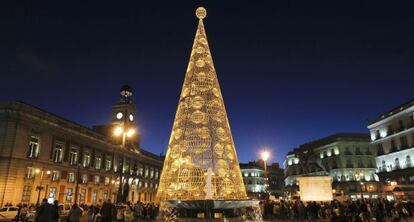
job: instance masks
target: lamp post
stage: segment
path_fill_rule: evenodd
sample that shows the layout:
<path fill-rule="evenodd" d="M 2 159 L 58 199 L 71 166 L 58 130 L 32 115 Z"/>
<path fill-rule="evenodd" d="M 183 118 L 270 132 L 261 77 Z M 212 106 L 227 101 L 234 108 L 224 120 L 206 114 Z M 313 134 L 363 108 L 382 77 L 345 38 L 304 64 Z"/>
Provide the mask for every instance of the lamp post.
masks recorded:
<path fill-rule="evenodd" d="M 266 150 L 261 153 L 261 157 L 264 162 L 264 166 L 265 176 L 267 176 L 267 160 L 269 159 L 270 155 L 269 151 Z"/>
<path fill-rule="evenodd" d="M 36 175 L 37 174 L 41 174 L 40 178 L 40 182 L 38 186 L 36 186 L 36 190 L 38 191 L 37 202 L 36 201 L 36 206 L 39 206 L 40 199 L 40 195 L 41 191 L 45 188 L 42 186 L 42 182 L 44 173 L 44 168 L 41 169 L 37 168 L 35 170 Z M 47 172 L 46 170 L 46 174 L 49 175 L 51 172 L 48 170 Z"/>
<path fill-rule="evenodd" d="M 122 136 L 122 140 L 121 147 L 124 148 L 126 147 L 126 139 L 132 137 L 135 133 L 135 128 L 131 127 L 128 127 L 128 125 L 125 117 L 124 120 L 121 125 L 115 127 L 114 132 L 114 136 L 118 137 L 121 136 Z M 119 169 L 118 169 L 120 181 L 119 182 L 119 186 L 117 194 L 117 203 L 121 203 L 123 198 L 122 192 L 123 180 L 123 163 L 120 164 L 118 164 Z M 123 158 L 122 161 L 123 162 Z"/>
<path fill-rule="evenodd" d="M 74 203 L 77 204 L 78 200 L 79 188 L 79 184 L 80 172 L 80 168 L 81 164 L 79 162 L 77 165 L 76 181 L 74 182 L 76 182 L 75 189 L 75 198 Z"/>
<path fill-rule="evenodd" d="M 265 150 L 261 152 L 261 159 L 263 160 L 264 164 L 264 178 L 265 182 L 264 187 L 265 185 L 265 192 L 267 192 L 268 188 L 268 180 L 267 165 L 267 161 L 270 157 L 270 152 L 266 150 Z"/>
<path fill-rule="evenodd" d="M 122 140 L 121 147 L 124 148 L 125 148 L 126 144 L 126 138 L 128 138 L 132 137 L 135 133 L 135 129 L 131 127 L 131 128 L 126 129 L 125 125 L 127 124 L 122 124 L 122 126 L 119 126 L 115 127 L 114 131 L 114 135 L 117 137 L 122 136 Z"/>

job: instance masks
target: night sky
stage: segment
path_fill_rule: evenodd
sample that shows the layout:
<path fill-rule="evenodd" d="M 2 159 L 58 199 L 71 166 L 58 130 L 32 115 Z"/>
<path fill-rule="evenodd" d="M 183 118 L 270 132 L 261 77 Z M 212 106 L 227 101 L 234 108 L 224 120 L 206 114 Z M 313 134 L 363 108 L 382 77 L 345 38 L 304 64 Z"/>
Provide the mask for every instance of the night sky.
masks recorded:
<path fill-rule="evenodd" d="M 118 101 L 118 93 L 121 86 L 128 82 L 135 90 L 134 99 L 137 105 L 139 130 L 142 134 L 142 147 L 155 153 L 165 152 L 167 145 L 196 29 L 197 19 L 194 14 L 196 7 L 202 5 L 207 8 L 206 29 L 239 157 L 242 162 L 255 159 L 262 148 L 267 146 L 272 152 L 272 161 L 282 162 L 287 152 L 300 144 L 338 132 L 367 132 L 367 121 L 388 110 L 413 98 L 414 74 L 414 20 L 413 5 L 403 5 L 393 1 L 380 2 L 346 1 L 306 1 L 271 1 L 253 4 L 260 1 L 208 1 L 204 2 L 190 1 L 82 1 L 0 1 L 0 101 L 23 101 L 89 127 L 110 121 L 111 106 Z"/>

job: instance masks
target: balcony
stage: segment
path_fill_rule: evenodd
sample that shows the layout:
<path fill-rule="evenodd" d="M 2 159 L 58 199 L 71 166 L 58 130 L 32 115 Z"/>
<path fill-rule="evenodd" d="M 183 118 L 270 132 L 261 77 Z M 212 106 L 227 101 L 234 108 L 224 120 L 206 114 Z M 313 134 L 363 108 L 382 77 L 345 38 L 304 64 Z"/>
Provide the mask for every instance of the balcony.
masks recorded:
<path fill-rule="evenodd" d="M 401 127 L 399 127 L 396 131 L 396 133 L 400 132 L 405 130 L 407 128 Z"/>
<path fill-rule="evenodd" d="M 408 143 L 404 143 L 399 146 L 399 150 L 402 150 L 407 149 L 413 146 L 409 146 Z"/>
<path fill-rule="evenodd" d="M 376 134 L 375 138 L 376 139 L 372 141 L 377 141 L 391 136 L 395 134 L 399 134 L 404 131 L 409 130 L 413 128 L 414 128 L 414 122 L 412 122 L 408 124 L 404 127 L 398 127 L 400 128 L 393 130 L 395 129 L 388 129 L 386 135 L 382 137 L 381 136 L 380 134 Z"/>
<path fill-rule="evenodd" d="M 387 168 L 385 167 L 379 167 L 378 170 L 378 172 L 387 172 Z"/>

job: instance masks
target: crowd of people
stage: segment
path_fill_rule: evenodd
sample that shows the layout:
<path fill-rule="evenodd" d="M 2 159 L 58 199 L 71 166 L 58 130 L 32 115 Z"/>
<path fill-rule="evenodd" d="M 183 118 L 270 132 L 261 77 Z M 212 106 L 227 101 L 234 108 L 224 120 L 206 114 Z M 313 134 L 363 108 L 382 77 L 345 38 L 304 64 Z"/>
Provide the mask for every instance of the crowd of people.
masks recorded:
<path fill-rule="evenodd" d="M 154 221 L 158 212 L 158 206 L 154 204 L 147 204 L 138 202 L 134 204 L 129 202 L 124 205 L 115 205 L 109 200 L 100 205 L 73 204 L 67 214 L 63 214 L 63 206 L 56 201 L 52 204 L 48 203 L 47 199 L 43 199 L 41 203 L 38 207 L 34 208 L 34 205 L 29 207 L 26 205 L 19 205 L 19 210 L 14 221 L 29 221 L 28 212 L 35 211 L 33 222 L 56 222 L 60 221 L 75 222 L 109 222 L 116 221 L 135 222 Z"/>
<path fill-rule="evenodd" d="M 414 203 L 411 201 L 390 201 L 382 199 L 375 199 L 373 200 L 361 200 L 340 202 L 335 200 L 329 203 L 319 203 L 313 202 L 305 203 L 301 201 L 292 201 L 288 202 L 283 200 L 279 202 L 267 201 L 260 203 L 262 213 L 265 220 L 296 221 L 315 221 L 350 222 L 368 222 L 374 220 L 378 222 L 393 221 L 391 222 L 406 221 L 414 215 Z"/>
<path fill-rule="evenodd" d="M 263 219 L 267 221 L 296 221 L 300 222 L 311 221 L 354 222 L 368 222 L 374 220 L 378 222 L 393 221 L 391 222 L 407 221 L 414 216 L 414 201 L 390 201 L 383 199 L 361 200 L 340 202 L 335 200 L 329 203 L 323 203 L 311 202 L 305 203 L 299 200 L 293 201 L 264 201 L 260 202 L 261 211 L 263 215 Z M 140 202 L 134 203 L 129 202 L 124 205 L 114 205 L 110 200 L 98 205 L 73 204 L 68 212 L 62 213 L 63 207 L 56 201 L 52 204 L 48 203 L 47 199 L 43 199 L 41 204 L 37 207 L 33 205 L 19 205 L 19 210 L 16 217 L 16 221 L 27 221 L 29 212 L 35 211 L 34 222 L 56 222 L 60 221 L 75 222 L 103 222 L 122 221 L 131 222 L 154 221 L 158 213 L 158 206 L 154 204 L 145 204 Z"/>

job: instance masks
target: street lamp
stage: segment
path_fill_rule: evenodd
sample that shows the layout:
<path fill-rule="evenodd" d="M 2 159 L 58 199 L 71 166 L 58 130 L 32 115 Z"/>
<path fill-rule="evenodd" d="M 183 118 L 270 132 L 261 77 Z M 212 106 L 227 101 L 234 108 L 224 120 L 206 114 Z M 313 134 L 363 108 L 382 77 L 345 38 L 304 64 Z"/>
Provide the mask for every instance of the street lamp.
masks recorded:
<path fill-rule="evenodd" d="M 261 157 L 261 158 L 264 162 L 264 166 L 265 176 L 267 175 L 267 161 L 270 157 L 270 152 L 266 150 L 264 150 L 263 152 L 262 150 Z"/>
<path fill-rule="evenodd" d="M 116 136 L 117 137 L 122 135 L 122 142 L 121 147 L 125 148 L 126 139 L 131 137 L 135 134 L 136 130 L 134 128 L 130 128 L 126 129 L 126 128 L 121 126 L 116 126 L 113 132 L 115 137 Z"/>
<path fill-rule="evenodd" d="M 40 192 L 45 188 L 42 186 L 42 182 L 44 173 L 44 168 L 41 169 L 37 168 L 35 170 L 36 175 L 37 174 L 41 173 L 40 182 L 38 186 L 36 186 L 36 190 L 38 191 L 38 195 L 36 205 L 39 206 L 40 198 Z M 51 171 L 47 170 L 46 173 L 48 175 L 52 174 L 51 173 Z"/>
<path fill-rule="evenodd" d="M 270 157 L 270 152 L 266 150 L 265 150 L 261 152 L 261 159 L 263 160 L 264 164 L 264 172 L 265 188 L 265 192 L 267 191 L 268 183 L 267 166 L 267 161 Z"/>
<path fill-rule="evenodd" d="M 131 127 L 128 127 L 129 124 L 126 122 L 126 118 L 124 118 L 124 120 L 121 125 L 119 125 L 115 127 L 113 132 L 116 137 L 122 136 L 122 142 L 121 147 L 124 148 L 125 148 L 126 144 L 126 138 L 129 138 L 133 136 L 136 132 L 135 128 Z M 118 169 L 120 181 L 117 196 L 117 201 L 118 203 L 122 202 L 123 197 L 122 193 L 123 179 L 123 163 L 119 166 L 119 169 Z M 123 157 L 122 160 L 123 162 Z"/>
<path fill-rule="evenodd" d="M 77 163 L 77 167 L 76 178 L 75 183 L 76 181 L 75 188 L 75 198 L 74 202 L 76 205 L 78 201 L 79 189 L 79 184 L 80 174 L 80 170 L 81 164 L 79 163 Z"/>

